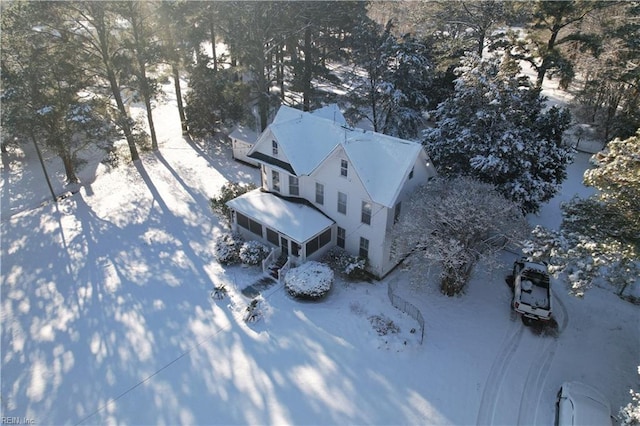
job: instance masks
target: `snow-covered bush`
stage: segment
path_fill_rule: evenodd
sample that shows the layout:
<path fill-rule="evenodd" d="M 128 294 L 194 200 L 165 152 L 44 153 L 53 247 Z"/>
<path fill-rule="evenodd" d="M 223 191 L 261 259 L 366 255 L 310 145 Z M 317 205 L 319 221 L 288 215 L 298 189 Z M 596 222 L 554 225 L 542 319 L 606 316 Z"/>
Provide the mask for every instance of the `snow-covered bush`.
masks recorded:
<path fill-rule="evenodd" d="M 214 253 L 219 262 L 226 265 L 240 262 L 240 250 L 244 241 L 241 235 L 237 233 L 224 233 L 215 240 L 214 247 Z"/>
<path fill-rule="evenodd" d="M 236 182 L 227 182 L 221 187 L 219 195 L 210 199 L 210 204 L 213 211 L 215 213 L 224 219 L 229 220 L 230 211 L 226 204 L 229 201 L 256 188 L 256 187 L 253 183 L 243 184 Z"/>
<path fill-rule="evenodd" d="M 246 323 L 251 323 L 259 321 L 263 317 L 263 313 L 261 309 L 262 298 L 259 296 L 253 299 L 252 299 L 248 306 L 246 307 L 245 312 L 243 319 Z"/>
<path fill-rule="evenodd" d="M 221 300 L 225 298 L 228 293 L 228 292 L 225 285 L 221 284 L 214 287 L 214 288 L 210 293 L 210 297 L 215 300 Z"/>
<path fill-rule="evenodd" d="M 328 251 L 322 260 L 335 270 L 350 280 L 357 281 L 366 280 L 370 280 L 370 274 L 366 271 L 367 263 L 367 259 L 357 256 L 351 255 L 343 249 L 337 247 Z"/>
<path fill-rule="evenodd" d="M 269 247 L 264 244 L 254 240 L 243 243 L 239 252 L 239 257 L 242 263 L 249 265 L 258 265 L 269 255 L 270 251 Z"/>
<path fill-rule="evenodd" d="M 330 290 L 334 280 L 334 274 L 331 268 L 326 264 L 314 261 L 309 261 L 297 267 L 290 269 L 285 276 L 285 288 L 291 296 L 303 299 L 315 300 L 323 298 Z"/>
<path fill-rule="evenodd" d="M 620 409 L 621 425 L 624 426 L 636 426 L 640 425 L 640 392 L 634 391 L 633 388 L 630 392 L 632 401 L 625 406 Z M 640 374 L 640 367 L 638 367 L 638 374 Z"/>
<path fill-rule="evenodd" d="M 370 321 L 374 329 L 380 337 L 381 336 L 392 334 L 396 334 L 400 332 L 399 327 L 390 319 L 382 314 L 377 315 L 369 316 L 369 321 Z"/>

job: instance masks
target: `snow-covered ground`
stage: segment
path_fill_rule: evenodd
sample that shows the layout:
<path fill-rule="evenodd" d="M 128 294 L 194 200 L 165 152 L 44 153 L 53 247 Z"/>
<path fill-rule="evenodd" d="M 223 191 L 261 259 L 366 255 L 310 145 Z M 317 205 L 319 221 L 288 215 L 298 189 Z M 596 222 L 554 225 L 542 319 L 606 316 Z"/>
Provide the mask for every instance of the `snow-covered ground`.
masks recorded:
<path fill-rule="evenodd" d="M 213 256 L 213 240 L 223 229 L 207 203 L 227 180 L 259 182 L 258 170 L 232 161 L 229 146 L 196 144 L 183 141 L 170 85 L 165 85 L 168 101 L 154 111 L 161 149 L 156 153 L 145 153 L 141 163 L 110 169 L 93 158 L 79 174 L 84 183 L 80 191 L 56 204 L 48 202 L 46 185 L 32 148 L 11 151 L 2 162 L 1 285 L 1 415 L 49 424 L 552 424 L 556 391 L 564 380 L 579 380 L 596 386 L 609 398 L 615 410 L 629 401 L 629 387 L 639 388 L 636 367 L 640 363 L 639 308 L 598 287 L 579 300 L 568 295 L 561 282 L 553 282 L 559 336 L 537 336 L 511 315 L 509 304 L 511 294 L 503 278 L 509 271 L 477 272 L 464 297 L 449 298 L 440 294 L 430 276 L 419 289 L 408 284 L 407 271 L 400 268 L 378 283 L 346 283 L 337 278 L 328 297 L 319 303 L 302 303 L 291 298 L 277 284 L 263 292 L 262 321 L 248 325 L 242 320 L 248 301 L 239 291 L 262 277 L 258 267 L 222 267 Z M 551 226 L 559 224 L 558 203 L 574 194 L 589 192 L 579 183 L 589 156 L 580 153 L 562 193 L 530 221 Z M 390 281 L 398 284 L 397 292 L 420 309 L 426 322 L 424 343 L 420 346 L 416 321 L 391 306 L 386 292 Z M 53 158 L 46 162 L 57 192 L 64 192 L 61 163 Z M 392 321 L 400 329 L 381 336 L 374 328 L 376 318 Z M 224 283 L 230 294 L 222 301 L 209 298 L 211 288 Z M 511 262 L 515 255 L 504 253 L 505 264 Z"/>

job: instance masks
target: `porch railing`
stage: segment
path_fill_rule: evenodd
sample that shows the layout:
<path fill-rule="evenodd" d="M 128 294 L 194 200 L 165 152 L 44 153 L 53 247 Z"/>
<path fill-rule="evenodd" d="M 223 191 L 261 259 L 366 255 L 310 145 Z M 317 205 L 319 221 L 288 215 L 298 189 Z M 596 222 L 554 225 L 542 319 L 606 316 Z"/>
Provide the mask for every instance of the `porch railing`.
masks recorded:
<path fill-rule="evenodd" d="M 269 254 L 262 262 L 262 269 L 264 274 L 268 273 L 269 266 L 276 261 L 276 259 L 280 256 L 281 252 L 281 248 L 277 247 L 278 248 L 273 248 Z"/>
<path fill-rule="evenodd" d="M 291 267 L 292 263 L 293 263 L 291 257 L 288 257 L 286 262 L 278 271 L 278 283 L 282 283 L 285 276 Z"/>

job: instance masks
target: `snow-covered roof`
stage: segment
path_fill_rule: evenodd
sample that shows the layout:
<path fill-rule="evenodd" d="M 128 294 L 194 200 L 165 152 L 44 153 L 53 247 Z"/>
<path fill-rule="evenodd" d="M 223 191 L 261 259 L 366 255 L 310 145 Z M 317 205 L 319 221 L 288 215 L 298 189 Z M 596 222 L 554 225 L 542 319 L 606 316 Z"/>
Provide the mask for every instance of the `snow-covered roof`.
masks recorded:
<path fill-rule="evenodd" d="M 330 104 L 314 110 L 313 110 L 308 113 L 295 108 L 284 105 L 281 105 L 272 123 L 275 124 L 294 119 L 299 118 L 303 115 L 307 114 L 311 114 L 316 117 L 326 119 L 344 126 L 347 124 L 346 120 L 339 107 L 338 104 Z"/>
<path fill-rule="evenodd" d="M 331 226 L 334 222 L 319 211 L 307 205 L 291 202 L 272 194 L 256 189 L 227 202 L 229 207 L 283 234 L 300 243 L 304 243 L 311 238 Z"/>
<path fill-rule="evenodd" d="M 239 125 L 229 134 L 230 138 L 236 139 L 247 142 L 254 144 L 257 141 L 259 134 L 255 131 L 245 126 Z"/>
<path fill-rule="evenodd" d="M 330 104 L 315 110 L 311 111 L 310 113 L 318 117 L 321 117 L 335 122 L 341 125 L 347 125 L 346 120 L 339 107 L 338 104 Z"/>
<path fill-rule="evenodd" d="M 357 130 L 349 134 L 347 140 L 343 144 L 347 156 L 353 165 L 368 194 L 374 202 L 389 207 L 393 206 L 407 174 L 420 154 L 422 148 L 420 144 L 373 132 Z"/>
<path fill-rule="evenodd" d="M 298 118 L 302 116 L 304 112 L 295 108 L 286 106 L 287 105 L 281 105 L 278 110 L 271 124 L 275 124 L 287 121 Z"/>
<path fill-rule="evenodd" d="M 282 106 L 278 112 L 274 121 L 268 128 L 276 139 L 293 170 L 298 176 L 309 175 L 335 150 L 342 146 L 348 158 L 352 162 L 359 177 L 372 200 L 387 207 L 392 207 L 409 169 L 415 162 L 422 149 L 420 144 L 374 132 L 349 127 L 319 116 Z"/>
<path fill-rule="evenodd" d="M 268 127 L 277 140 L 289 162 L 298 176 L 310 175 L 331 152 L 344 136 L 345 130 L 331 121 L 298 111 L 299 115 L 291 120 L 275 122 Z"/>

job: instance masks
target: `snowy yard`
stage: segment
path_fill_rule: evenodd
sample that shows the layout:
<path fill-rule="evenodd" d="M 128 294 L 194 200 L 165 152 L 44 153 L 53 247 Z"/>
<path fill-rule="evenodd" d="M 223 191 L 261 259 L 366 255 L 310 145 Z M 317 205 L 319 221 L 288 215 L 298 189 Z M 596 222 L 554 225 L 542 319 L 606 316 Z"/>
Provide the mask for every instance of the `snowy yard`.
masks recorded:
<path fill-rule="evenodd" d="M 239 291 L 262 277 L 258 267 L 222 267 L 213 256 L 214 237 L 224 231 L 207 202 L 227 180 L 259 183 L 259 171 L 231 160 L 230 147 L 200 145 L 183 141 L 169 85 L 169 100 L 153 112 L 159 128 L 160 152 L 144 154 L 141 163 L 112 169 L 93 160 L 80 172 L 81 190 L 57 204 L 46 202 L 47 190 L 33 150 L 11 151 L 2 162 L 1 341 L 1 415 L 31 419 L 40 424 L 552 424 L 555 394 L 564 380 L 578 380 L 597 386 L 609 399 L 615 411 L 629 400 L 629 388 L 639 388 L 636 368 L 640 361 L 639 308 L 598 287 L 590 290 L 582 300 L 568 295 L 562 283 L 552 282 L 559 337 L 538 336 L 510 314 L 511 293 L 504 281 L 515 255 L 504 254 L 505 270 L 488 273 L 478 270 L 464 297 L 448 298 L 440 294 L 435 283 L 425 276 L 425 288 L 409 286 L 406 270 L 399 268 L 379 283 L 346 283 L 337 278 L 327 298 L 315 303 L 293 300 L 279 284 L 263 292 L 262 321 L 247 325 L 242 319 L 248 300 Z M 579 184 L 589 156 L 580 153 L 561 194 L 529 221 L 554 226 L 559 224 L 558 202 L 589 191 Z M 421 310 L 426 323 L 424 343 L 420 346 L 416 321 L 392 307 L 387 296 L 387 281 L 398 282 L 398 292 Z M 390 319 L 400 331 L 380 335 L 371 323 L 372 316 Z M 59 194 L 63 192 L 61 164 L 53 158 L 46 164 Z M 214 285 L 225 284 L 230 294 L 221 301 L 208 297 Z"/>

